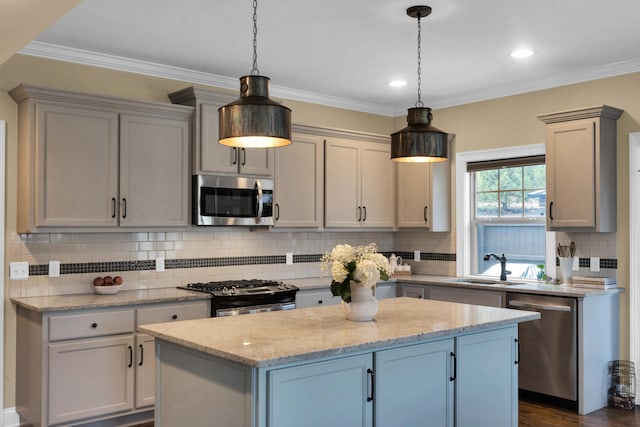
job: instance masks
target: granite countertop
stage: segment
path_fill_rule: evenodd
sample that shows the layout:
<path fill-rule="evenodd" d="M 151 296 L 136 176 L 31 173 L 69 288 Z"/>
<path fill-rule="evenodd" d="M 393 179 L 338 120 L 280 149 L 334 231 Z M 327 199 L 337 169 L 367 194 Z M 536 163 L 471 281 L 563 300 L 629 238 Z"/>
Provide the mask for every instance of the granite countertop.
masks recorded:
<path fill-rule="evenodd" d="M 210 299 L 210 295 L 203 293 L 174 288 L 161 288 L 159 289 L 141 290 L 121 291 L 114 295 L 82 294 L 29 297 L 10 298 L 12 302 L 17 305 L 33 311 L 41 312 L 58 311 L 77 309 L 108 307 L 182 301 L 193 300 L 205 300 Z"/>
<path fill-rule="evenodd" d="M 221 317 L 141 326 L 140 331 L 164 340 L 253 367 L 265 367 L 361 351 L 372 351 L 386 346 L 412 343 L 515 324 L 519 322 L 538 319 L 541 314 L 534 312 L 407 298 L 381 299 L 375 320 L 370 322 L 355 322 L 346 320 L 340 306 L 329 306 L 253 314 L 248 316 Z"/>

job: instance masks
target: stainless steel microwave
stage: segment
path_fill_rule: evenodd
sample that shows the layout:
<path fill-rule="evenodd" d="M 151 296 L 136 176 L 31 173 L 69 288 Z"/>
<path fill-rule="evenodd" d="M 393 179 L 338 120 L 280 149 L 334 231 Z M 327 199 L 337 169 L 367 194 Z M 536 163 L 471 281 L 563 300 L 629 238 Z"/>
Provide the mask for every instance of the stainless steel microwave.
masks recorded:
<path fill-rule="evenodd" d="M 192 184 L 193 192 L 193 224 L 200 226 L 269 226 L 274 224 L 273 213 L 273 180 L 252 177 L 205 175 L 194 175 Z"/>

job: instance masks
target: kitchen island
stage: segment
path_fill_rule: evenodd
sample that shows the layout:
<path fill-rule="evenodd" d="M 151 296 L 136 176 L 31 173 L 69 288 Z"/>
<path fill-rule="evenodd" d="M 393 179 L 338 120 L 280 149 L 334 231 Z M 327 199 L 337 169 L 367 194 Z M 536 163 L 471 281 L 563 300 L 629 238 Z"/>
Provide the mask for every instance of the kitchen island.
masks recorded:
<path fill-rule="evenodd" d="M 140 330 L 155 337 L 157 369 L 156 427 L 181 425 L 200 426 L 286 427 L 291 426 L 389 426 L 434 425 L 468 425 L 517 426 L 517 366 L 519 355 L 516 323 L 540 318 L 538 313 L 455 303 L 398 298 L 380 301 L 380 308 L 374 322 L 353 322 L 346 320 L 339 306 L 318 307 L 234 317 L 213 318 L 142 326 Z"/>

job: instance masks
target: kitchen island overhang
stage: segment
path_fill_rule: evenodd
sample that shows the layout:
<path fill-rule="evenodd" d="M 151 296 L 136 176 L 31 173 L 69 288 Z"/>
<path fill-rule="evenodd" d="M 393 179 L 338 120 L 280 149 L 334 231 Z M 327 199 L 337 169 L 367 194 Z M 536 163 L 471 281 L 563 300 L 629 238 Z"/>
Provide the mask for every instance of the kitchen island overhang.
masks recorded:
<path fill-rule="evenodd" d="M 419 425 L 427 418 L 435 425 L 464 425 L 482 420 L 490 425 L 517 426 L 517 365 L 519 356 L 517 323 L 538 319 L 540 313 L 437 301 L 396 298 L 381 301 L 376 319 L 371 322 L 346 321 L 340 307 L 332 306 L 141 326 L 140 331 L 156 337 L 156 402 L 155 425 L 267 427 L 346 425 L 352 426 Z"/>

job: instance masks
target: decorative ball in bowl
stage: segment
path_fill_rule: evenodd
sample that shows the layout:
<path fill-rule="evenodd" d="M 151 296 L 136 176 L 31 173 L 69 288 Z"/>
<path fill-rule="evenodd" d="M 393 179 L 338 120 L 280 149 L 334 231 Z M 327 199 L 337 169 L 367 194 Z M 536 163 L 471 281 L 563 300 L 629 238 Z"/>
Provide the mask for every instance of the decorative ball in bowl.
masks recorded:
<path fill-rule="evenodd" d="M 97 277 L 93 282 L 93 287 L 96 294 L 114 294 L 118 292 L 123 285 L 123 281 L 122 277 L 118 276 L 113 277 L 111 276 L 106 276 L 104 277 Z"/>

